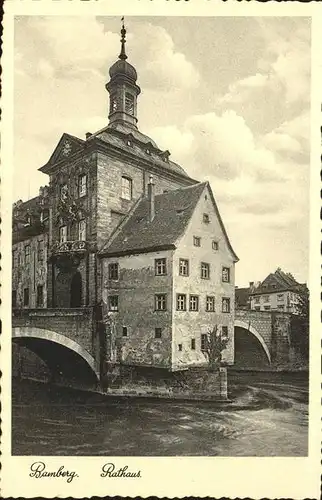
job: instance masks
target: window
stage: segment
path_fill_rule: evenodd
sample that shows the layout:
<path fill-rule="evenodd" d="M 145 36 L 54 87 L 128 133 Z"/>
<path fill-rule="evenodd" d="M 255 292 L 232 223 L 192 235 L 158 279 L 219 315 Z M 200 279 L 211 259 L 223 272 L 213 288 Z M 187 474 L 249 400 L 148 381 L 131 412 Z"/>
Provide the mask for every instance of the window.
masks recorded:
<path fill-rule="evenodd" d="M 186 309 L 186 294 L 177 294 L 177 310 L 181 311 L 185 311 Z"/>
<path fill-rule="evenodd" d="M 264 302 L 265 302 L 269 303 L 270 301 L 270 295 L 267 295 L 262 298 L 264 298 Z"/>
<path fill-rule="evenodd" d="M 196 236 L 193 236 L 193 245 L 197 247 L 200 247 L 201 245 L 201 238 Z"/>
<path fill-rule="evenodd" d="M 201 278 L 204 279 L 209 279 L 210 277 L 210 265 L 207 263 L 202 262 L 201 265 Z"/>
<path fill-rule="evenodd" d="M 29 288 L 24 288 L 23 293 L 23 303 L 24 307 L 28 307 L 29 305 Z"/>
<path fill-rule="evenodd" d="M 209 312 L 214 312 L 215 310 L 215 297 L 213 296 L 207 296 L 206 299 L 206 311 Z"/>
<path fill-rule="evenodd" d="M 162 329 L 158 327 L 156 328 L 155 329 L 155 338 L 160 339 L 162 336 Z"/>
<path fill-rule="evenodd" d="M 254 302 L 257 304 L 261 303 L 260 302 L 260 297 L 255 297 Z"/>
<path fill-rule="evenodd" d="M 182 351 L 182 344 L 180 344 L 182 343 L 178 344 L 178 350 L 181 351 Z"/>
<path fill-rule="evenodd" d="M 134 97 L 132 94 L 128 93 L 126 93 L 125 96 L 125 112 L 131 115 L 134 115 Z"/>
<path fill-rule="evenodd" d="M 179 259 L 179 275 L 184 276 L 188 276 L 189 274 L 189 261 L 186 259 Z"/>
<path fill-rule="evenodd" d="M 271 306 L 269 305 L 264 305 L 264 310 L 268 310 L 267 311 L 271 309 Z"/>
<path fill-rule="evenodd" d="M 12 308 L 16 308 L 17 306 L 17 294 L 16 290 L 12 290 Z"/>
<path fill-rule="evenodd" d="M 189 310 L 192 311 L 198 311 L 199 309 L 199 297 L 196 295 L 190 295 L 189 300 Z"/>
<path fill-rule="evenodd" d="M 278 304 L 277 307 L 279 310 L 283 310 L 284 312 L 284 304 Z"/>
<path fill-rule="evenodd" d="M 30 245 L 26 245 L 24 248 L 25 262 L 25 264 L 29 264 L 30 262 Z"/>
<path fill-rule="evenodd" d="M 36 301 L 37 307 L 43 307 L 44 303 L 43 291 L 43 287 L 42 285 L 38 285 L 37 288 L 37 296 Z"/>
<path fill-rule="evenodd" d="M 128 328 L 125 326 L 123 326 L 122 329 L 122 335 L 123 337 L 127 337 L 128 335 Z"/>
<path fill-rule="evenodd" d="M 212 243 L 212 249 L 215 251 L 217 251 L 219 247 L 218 241 L 213 240 Z"/>
<path fill-rule="evenodd" d="M 208 342 L 208 338 L 207 334 L 201 334 L 201 351 L 205 351 L 207 350 Z"/>
<path fill-rule="evenodd" d="M 158 311 L 165 311 L 167 308 L 167 299 L 166 294 L 156 294 L 155 297 L 155 310 Z"/>
<path fill-rule="evenodd" d="M 44 258 L 44 241 L 42 240 L 38 240 L 37 247 L 37 258 L 38 262 L 43 262 Z"/>
<path fill-rule="evenodd" d="M 159 275 L 166 275 L 166 260 L 165 258 L 161 258 L 159 259 L 155 259 L 155 275 L 161 276 Z"/>
<path fill-rule="evenodd" d="M 119 278 L 119 268 L 118 263 L 111 263 L 108 265 L 108 269 L 109 279 L 114 280 L 118 280 Z"/>
<path fill-rule="evenodd" d="M 110 296 L 109 297 L 109 310 L 112 311 L 118 311 L 118 296 L 116 295 L 112 295 Z"/>
<path fill-rule="evenodd" d="M 230 298 L 222 298 L 222 312 L 225 313 L 229 313 L 230 311 Z"/>
<path fill-rule="evenodd" d="M 280 301 L 284 301 L 284 294 L 278 294 L 277 296 L 277 300 Z"/>
<path fill-rule="evenodd" d="M 230 268 L 224 267 L 222 269 L 222 282 L 226 282 L 229 283 L 230 281 Z"/>
<path fill-rule="evenodd" d="M 126 200 L 131 200 L 132 198 L 132 181 L 130 178 L 126 177 L 123 176 L 121 182 L 121 198 L 122 198 Z"/>
<path fill-rule="evenodd" d="M 81 175 L 80 175 L 78 179 L 78 191 L 79 197 L 85 196 L 87 192 L 87 175 L 85 174 Z"/>
<path fill-rule="evenodd" d="M 210 222 L 210 219 L 208 214 L 206 213 L 204 213 L 203 216 L 203 222 L 207 224 Z"/>
<path fill-rule="evenodd" d="M 86 220 L 84 219 L 82 220 L 80 220 L 78 224 L 78 237 L 79 241 L 86 241 Z"/>
<path fill-rule="evenodd" d="M 195 338 L 192 338 L 191 341 L 191 350 L 195 350 L 196 348 L 196 343 Z"/>
<path fill-rule="evenodd" d="M 222 326 L 222 337 L 227 338 L 228 336 L 228 326 Z"/>
<path fill-rule="evenodd" d="M 67 226 L 61 226 L 59 230 L 59 239 L 60 243 L 66 242 L 67 240 Z"/>

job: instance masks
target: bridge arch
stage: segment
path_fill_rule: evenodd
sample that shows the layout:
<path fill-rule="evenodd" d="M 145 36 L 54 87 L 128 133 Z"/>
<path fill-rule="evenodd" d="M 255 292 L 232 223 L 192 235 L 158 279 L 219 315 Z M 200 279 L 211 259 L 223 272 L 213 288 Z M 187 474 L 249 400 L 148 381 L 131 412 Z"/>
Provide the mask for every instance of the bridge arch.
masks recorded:
<path fill-rule="evenodd" d="M 270 365 L 271 363 L 271 357 L 270 352 L 263 338 L 260 334 L 253 326 L 246 322 L 242 320 L 238 320 L 236 319 L 234 324 L 235 328 L 241 328 L 245 330 L 250 332 L 251 334 L 255 336 L 260 343 L 266 355 L 268 361 Z"/>
<path fill-rule="evenodd" d="M 72 351 L 83 359 L 91 369 L 95 376 L 98 381 L 99 379 L 99 372 L 96 366 L 95 360 L 92 355 L 79 344 L 73 340 L 63 335 L 53 331 L 35 327 L 29 327 L 27 326 L 23 327 L 12 327 L 12 340 L 27 339 L 36 339 L 42 341 L 52 342 L 59 345 L 64 347 L 69 350 Z"/>

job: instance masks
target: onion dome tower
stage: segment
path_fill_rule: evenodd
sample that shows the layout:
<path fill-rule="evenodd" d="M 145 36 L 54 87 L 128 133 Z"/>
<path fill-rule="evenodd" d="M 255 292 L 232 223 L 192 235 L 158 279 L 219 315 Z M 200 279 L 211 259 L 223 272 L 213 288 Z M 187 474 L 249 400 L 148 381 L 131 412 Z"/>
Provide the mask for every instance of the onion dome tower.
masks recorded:
<path fill-rule="evenodd" d="M 124 24 L 124 18 L 122 18 L 121 39 L 121 51 L 117 61 L 109 69 L 110 81 L 106 84 L 106 88 L 110 95 L 109 106 L 109 127 L 117 127 L 117 125 L 125 125 L 137 129 L 137 98 L 141 91 L 140 87 L 136 84 L 137 76 L 136 70 L 132 65 L 127 62 L 127 56 L 125 51 L 126 35 L 126 30 Z"/>

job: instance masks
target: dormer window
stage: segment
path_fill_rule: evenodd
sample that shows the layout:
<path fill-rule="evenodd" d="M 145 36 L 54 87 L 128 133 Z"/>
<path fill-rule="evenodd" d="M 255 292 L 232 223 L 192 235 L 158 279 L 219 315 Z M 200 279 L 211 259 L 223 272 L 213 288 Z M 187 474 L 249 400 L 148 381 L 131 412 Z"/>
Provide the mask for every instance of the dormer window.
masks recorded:
<path fill-rule="evenodd" d="M 128 146 L 132 147 L 133 145 L 132 141 L 131 140 L 127 140 L 126 142 L 127 146 Z"/>
<path fill-rule="evenodd" d="M 121 198 L 122 198 L 126 200 L 131 200 L 132 198 L 132 181 L 130 178 L 123 176 L 121 180 Z"/>
<path fill-rule="evenodd" d="M 146 150 L 146 153 L 149 155 L 151 155 L 151 151 L 148 147 Z"/>

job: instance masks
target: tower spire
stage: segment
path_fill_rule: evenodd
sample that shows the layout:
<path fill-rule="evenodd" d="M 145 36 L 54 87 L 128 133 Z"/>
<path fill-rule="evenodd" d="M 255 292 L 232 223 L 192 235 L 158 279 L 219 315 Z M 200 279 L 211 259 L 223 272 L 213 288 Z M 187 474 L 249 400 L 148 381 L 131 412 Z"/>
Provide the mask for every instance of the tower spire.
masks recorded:
<path fill-rule="evenodd" d="M 119 57 L 119 59 L 124 60 L 128 59 L 125 51 L 126 35 L 126 29 L 124 25 L 124 15 L 121 19 L 122 23 L 121 32 L 121 51 Z"/>

